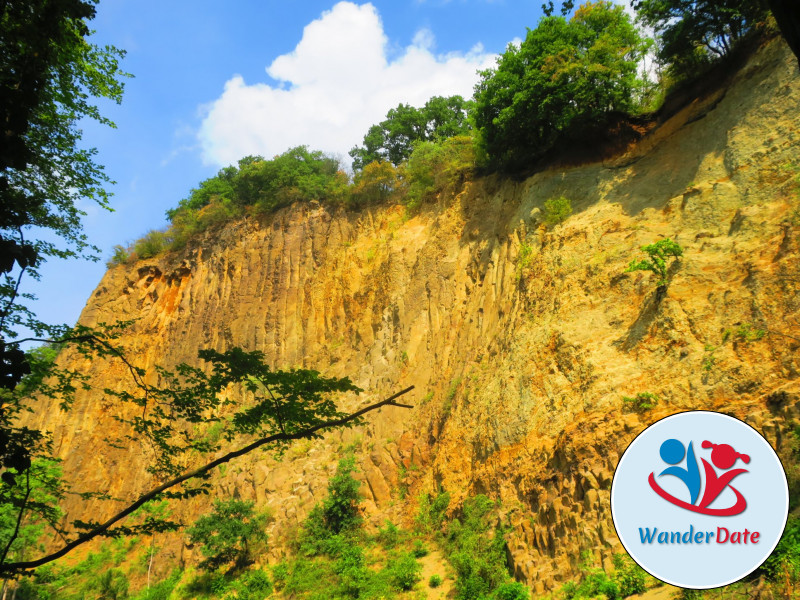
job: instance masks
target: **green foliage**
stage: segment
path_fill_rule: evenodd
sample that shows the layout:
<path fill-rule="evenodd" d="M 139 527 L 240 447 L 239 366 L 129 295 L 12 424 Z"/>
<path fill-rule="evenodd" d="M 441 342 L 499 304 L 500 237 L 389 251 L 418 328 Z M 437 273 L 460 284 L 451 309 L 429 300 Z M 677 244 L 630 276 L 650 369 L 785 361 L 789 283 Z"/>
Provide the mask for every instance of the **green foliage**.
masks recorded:
<path fill-rule="evenodd" d="M 170 241 L 167 232 L 162 231 L 152 230 L 143 237 L 135 242 L 133 250 L 136 256 L 141 259 L 148 259 L 158 255 L 168 247 Z"/>
<path fill-rule="evenodd" d="M 393 585 L 398 589 L 404 591 L 411 590 L 421 578 L 419 574 L 422 568 L 412 553 L 407 553 L 390 563 L 387 567 Z"/>
<path fill-rule="evenodd" d="M 176 568 L 168 578 L 140 591 L 135 600 L 169 600 L 181 577 L 182 572 Z"/>
<path fill-rule="evenodd" d="M 702 363 L 702 369 L 707 373 L 712 371 L 717 361 L 715 354 L 717 347 L 709 344 L 704 345 L 704 352 L 705 352 Z"/>
<path fill-rule="evenodd" d="M 377 203 L 386 199 L 399 187 L 399 175 L 395 166 L 390 162 L 376 160 L 366 165 L 356 173 L 350 193 L 352 203 L 358 205 Z"/>
<path fill-rule="evenodd" d="M 529 600 L 529 593 L 528 588 L 519 582 L 514 581 L 501 584 L 495 591 L 493 597 L 496 600 Z"/>
<path fill-rule="evenodd" d="M 658 395 L 648 392 L 639 392 L 633 397 L 622 396 L 623 402 L 632 410 L 636 412 L 643 412 L 652 409 L 659 401 Z"/>
<path fill-rule="evenodd" d="M 360 483 L 352 477 L 352 473 L 355 469 L 355 456 L 349 455 L 339 461 L 335 475 L 331 478 L 328 488 L 328 495 L 323 502 L 322 509 L 323 520 L 327 530 L 334 534 L 353 529 L 359 526 L 361 522 L 361 514 L 359 505 L 361 499 L 359 493 Z"/>
<path fill-rule="evenodd" d="M 454 136 L 467 134 L 470 129 L 467 114 L 471 103 L 460 96 L 442 97 L 432 97 L 421 109 L 402 104 L 388 112 L 385 120 L 371 127 L 364 138 L 362 147 L 354 147 L 349 153 L 353 160 L 353 168 L 356 172 L 377 161 L 387 162 L 397 166 L 409 159 L 415 144 L 420 142 L 441 141 Z"/>
<path fill-rule="evenodd" d="M 450 500 L 450 496 L 448 492 L 444 491 L 431 498 L 430 494 L 422 494 L 419 498 L 419 507 L 415 522 L 417 527 L 423 532 L 428 533 L 438 532 L 443 526 Z"/>
<path fill-rule="evenodd" d="M 616 554 L 612 557 L 615 570 L 614 578 L 619 588 L 621 598 L 625 598 L 635 594 L 640 594 L 645 592 L 647 588 L 646 582 L 647 578 L 646 572 L 628 556 L 624 554 Z"/>
<path fill-rule="evenodd" d="M 777 546 L 761 567 L 772 581 L 784 580 L 787 576 L 792 583 L 800 580 L 800 517 L 793 513 L 788 519 L 782 536 Z"/>
<path fill-rule="evenodd" d="M 458 516 L 449 523 L 442 540 L 447 557 L 456 572 L 455 595 L 460 600 L 470 600 L 487 596 L 500 585 L 509 579 L 505 555 L 505 543 L 502 530 L 491 531 L 489 525 L 490 513 L 497 505 L 481 494 L 465 501 Z"/>
<path fill-rule="evenodd" d="M 264 600 L 271 595 L 273 588 L 272 583 L 268 575 L 265 571 L 259 569 L 255 569 L 244 572 L 234 583 L 233 588 L 236 594 L 235 598 L 239 600 Z"/>
<path fill-rule="evenodd" d="M 204 455 L 219 448 L 204 436 L 193 437 L 185 435 L 183 424 L 215 423 L 221 421 L 220 411 L 225 410 L 225 438 L 231 441 L 242 435 L 255 435 L 262 438 L 277 434 L 290 434 L 347 416 L 339 410 L 331 394 L 338 392 L 360 391 L 349 379 L 327 378 L 312 370 L 271 371 L 260 351 L 248 352 L 234 348 L 225 352 L 201 350 L 198 357 L 206 363 L 206 369 L 182 363 L 173 371 L 157 368 L 163 387 L 147 387 L 134 391 L 105 390 L 108 395 L 137 406 L 149 406 L 145 416 L 133 415 L 128 419 L 119 416 L 118 421 L 129 425 L 142 435 L 147 437 L 158 452 L 148 468 L 153 473 L 176 476 L 183 472 L 185 458 L 198 452 Z M 245 400 L 235 404 L 226 393 L 237 389 Z M 272 448 L 279 451 L 288 448 L 288 442 L 274 442 Z"/>
<path fill-rule="evenodd" d="M 768 16 L 767 3 L 761 0 L 729 0 L 722 2 L 711 0 L 640 0 L 633 3 L 638 20 L 655 31 L 659 38 L 658 56 L 663 63 L 669 65 L 671 76 L 680 79 L 697 74 L 714 59 L 727 55 L 738 41 Z"/>
<path fill-rule="evenodd" d="M 415 558 L 421 558 L 427 556 L 429 552 L 427 546 L 420 540 L 416 540 L 413 546 L 412 553 Z"/>
<path fill-rule="evenodd" d="M 766 335 L 767 331 L 764 329 L 757 328 L 749 323 L 744 323 L 739 325 L 734 329 L 727 328 L 723 333 L 723 344 L 732 337 L 735 341 L 748 343 L 761 340 Z"/>
<path fill-rule="evenodd" d="M 385 526 L 378 531 L 377 538 L 378 542 L 386 549 L 392 549 L 398 544 L 400 537 L 400 531 L 391 521 L 387 520 L 385 522 Z"/>
<path fill-rule="evenodd" d="M 114 245 L 111 258 L 108 260 L 106 264 L 108 268 L 127 263 L 130 259 L 130 253 L 126 247 L 119 245 Z"/>
<path fill-rule="evenodd" d="M 328 494 L 321 504 L 317 504 L 309 514 L 303 526 L 303 530 L 300 540 L 300 550 L 303 555 L 310 556 L 322 554 L 335 555 L 339 546 L 346 543 L 346 535 L 351 533 L 359 527 L 362 521 L 360 507 L 359 482 L 352 477 L 352 473 L 355 469 L 355 457 L 351 454 L 339 461 L 336 472 L 328 483 Z"/>
<path fill-rule="evenodd" d="M 432 199 L 437 193 L 446 189 L 454 190 L 460 185 L 467 173 L 474 167 L 475 159 L 473 138 L 465 135 L 460 135 L 440 141 L 425 141 L 416 143 L 408 160 L 403 166 L 401 170 L 405 192 L 405 202 L 409 208 L 417 208 L 422 202 Z"/>
<path fill-rule="evenodd" d="M 629 112 L 635 108 L 635 91 L 640 84 L 637 75 L 638 62 L 648 47 L 621 6 L 604 1 L 582 5 L 571 20 L 554 16 L 542 18 L 535 30 L 530 30 L 520 46 L 510 45 L 499 59 L 496 67 L 482 72 L 475 90 L 474 120 L 480 136 L 481 149 L 492 169 L 517 170 L 545 155 L 557 142 L 593 128 L 602 128 L 614 112 Z"/>
<path fill-rule="evenodd" d="M 555 198 L 550 198 L 544 202 L 544 222 L 551 227 L 563 222 L 572 214 L 572 208 L 570 200 L 563 196 Z"/>
<path fill-rule="evenodd" d="M 429 587 L 434 588 L 440 587 L 443 582 L 443 580 L 441 576 L 437 574 L 434 574 L 429 578 L 428 583 Z"/>
<path fill-rule="evenodd" d="M 625 272 L 646 271 L 651 271 L 659 278 L 657 282 L 658 287 L 666 286 L 668 282 L 668 272 L 667 261 L 670 257 L 675 258 L 682 256 L 683 250 L 681 246 L 668 238 L 648 245 L 642 246 L 641 250 L 648 254 L 649 258 L 637 261 L 632 260 Z"/>
<path fill-rule="evenodd" d="M 227 564 L 233 563 L 237 569 L 251 563 L 254 549 L 266 543 L 267 536 L 264 530 L 269 516 L 265 513 L 257 513 L 254 509 L 254 503 L 235 499 L 227 500 L 216 500 L 211 513 L 200 517 L 187 532 L 192 543 L 201 544 L 201 552 L 206 558 L 200 563 L 200 567 L 207 570 L 213 570 Z"/>

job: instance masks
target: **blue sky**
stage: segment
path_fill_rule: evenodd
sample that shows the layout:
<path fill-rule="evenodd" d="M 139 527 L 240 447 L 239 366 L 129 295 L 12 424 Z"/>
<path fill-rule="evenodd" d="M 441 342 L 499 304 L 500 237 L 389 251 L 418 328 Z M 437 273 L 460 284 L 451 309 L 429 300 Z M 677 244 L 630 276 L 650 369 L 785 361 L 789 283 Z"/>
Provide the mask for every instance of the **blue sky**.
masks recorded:
<path fill-rule="evenodd" d="M 122 67 L 135 78 L 128 80 L 122 105 L 101 104 L 103 112 L 118 124 L 117 130 L 87 122 L 83 128 L 85 144 L 98 149 L 97 159 L 114 181 L 111 214 L 87 203 L 86 233 L 107 260 L 114 244 L 126 244 L 149 230 L 166 226 L 164 214 L 200 182 L 226 164 L 252 152 L 270 156 L 300 144 L 343 155 L 388 109 L 403 101 L 418 105 L 434 94 L 469 93 L 477 78 L 475 70 L 493 64 L 494 56 L 536 24 L 541 14 L 540 0 L 420 0 L 362 3 L 306 1 L 101 0 L 93 25 L 95 44 L 111 44 L 128 51 Z M 52 261 L 42 269 L 42 282 L 27 287 L 41 298 L 35 306 L 40 319 L 53 323 L 73 323 L 105 271 L 104 262 Z"/>

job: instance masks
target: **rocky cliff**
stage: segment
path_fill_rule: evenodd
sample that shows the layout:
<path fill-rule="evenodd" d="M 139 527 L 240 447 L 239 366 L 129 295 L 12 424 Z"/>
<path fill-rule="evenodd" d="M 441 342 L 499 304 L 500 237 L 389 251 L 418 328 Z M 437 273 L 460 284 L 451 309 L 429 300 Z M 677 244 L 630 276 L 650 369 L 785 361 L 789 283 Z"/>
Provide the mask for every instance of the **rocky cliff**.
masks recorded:
<path fill-rule="evenodd" d="M 491 177 L 466 182 L 457 195 L 444 195 L 409 218 L 402 206 L 379 206 L 356 211 L 297 204 L 261 222 L 246 219 L 205 235 L 184 251 L 109 269 L 80 317 L 85 324 L 136 318 L 122 342 L 135 362 L 145 367 L 195 361 L 199 347 L 261 349 L 275 367 L 308 366 L 329 375 L 350 376 L 374 401 L 413 383 L 415 409 L 385 408 L 362 430 L 330 435 L 320 443 L 297 443 L 279 463 L 264 453 L 243 458 L 214 480 L 220 495 L 234 493 L 272 507 L 276 517 L 272 539 L 277 541 L 303 517 L 322 493 L 343 444 L 357 445 L 367 511 L 374 523 L 410 515 L 418 492 L 446 489 L 456 501 L 480 492 L 500 499 L 510 523 L 509 558 L 518 577 L 543 592 L 572 575 L 584 550 L 605 561 L 620 548 L 610 517 L 609 490 L 615 463 L 629 441 L 651 421 L 689 407 L 722 410 L 749 420 L 780 448 L 782 427 L 800 399 L 798 348 L 800 336 L 800 215 L 797 178 L 800 171 L 800 82 L 796 61 L 782 42 L 775 40 L 759 51 L 724 86 L 684 107 L 623 154 L 592 164 L 546 170 L 520 182 Z M 80 480 L 127 499 L 151 485 L 143 470 L 144 450 L 107 451 L 100 440 L 116 426 L 109 401 L 97 393 L 82 393 L 73 412 L 40 414 L 39 420 L 54 430 L 67 471 L 80 472 Z M 664 293 L 658 292 L 652 273 L 624 273 L 641 246 L 667 237 L 677 241 L 686 251 L 670 268 L 671 282 Z M 67 355 L 61 359 L 94 373 L 99 388 L 125 380 L 123 366 L 112 362 L 87 364 Z M 543 201 L 561 195 L 572 201 L 573 215 L 553 228 L 542 224 Z M 622 397 L 656 393 L 661 400 L 650 412 L 631 412 Z M 110 513 L 112 505 L 73 505 L 71 517 Z M 185 517 L 207 507 L 207 498 L 183 505 Z M 764 337 L 736 334 L 740 327 L 766 330 Z M 348 408 L 366 403 L 365 395 L 343 399 Z"/>

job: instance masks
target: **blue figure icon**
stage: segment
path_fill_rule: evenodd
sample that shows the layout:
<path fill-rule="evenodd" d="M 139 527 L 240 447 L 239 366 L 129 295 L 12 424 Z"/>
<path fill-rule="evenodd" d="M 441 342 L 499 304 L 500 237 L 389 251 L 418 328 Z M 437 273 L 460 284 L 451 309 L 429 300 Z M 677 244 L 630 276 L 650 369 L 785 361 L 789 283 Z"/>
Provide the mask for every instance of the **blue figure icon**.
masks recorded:
<path fill-rule="evenodd" d="M 666 475 L 673 475 L 681 479 L 685 484 L 689 490 L 691 499 L 690 503 L 694 505 L 699 495 L 701 485 L 700 472 L 691 441 L 686 452 L 683 443 L 676 439 L 668 439 L 661 444 L 660 451 L 660 456 L 667 464 L 676 465 L 681 462 L 686 454 L 686 459 L 687 467 L 685 468 L 674 466 L 669 467 L 661 472 L 659 476 Z"/>

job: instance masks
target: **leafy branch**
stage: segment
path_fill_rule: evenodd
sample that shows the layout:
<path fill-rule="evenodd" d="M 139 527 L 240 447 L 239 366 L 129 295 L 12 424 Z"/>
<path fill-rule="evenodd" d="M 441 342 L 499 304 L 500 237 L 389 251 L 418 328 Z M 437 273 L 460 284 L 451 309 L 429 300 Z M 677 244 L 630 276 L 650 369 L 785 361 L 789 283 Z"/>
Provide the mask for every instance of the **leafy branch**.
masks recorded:
<path fill-rule="evenodd" d="M 386 406 L 393 406 L 405 408 L 413 408 L 413 406 L 396 402 L 396 399 L 412 390 L 415 386 L 410 386 L 379 402 L 367 406 L 351 414 L 315 425 L 292 433 L 277 433 L 257 440 L 236 450 L 230 452 L 198 468 L 167 481 L 146 493 L 103 523 L 82 534 L 56 551 L 35 560 L 0 564 L 0 574 L 18 573 L 22 571 L 33 569 L 53 561 L 65 555 L 75 548 L 97 537 L 113 533 L 112 527 L 117 523 L 151 500 L 157 499 L 167 490 L 192 479 L 203 477 L 216 467 L 253 451 L 258 448 L 271 443 L 292 441 L 317 437 L 321 431 L 346 426 L 358 421 L 365 414 Z"/>

